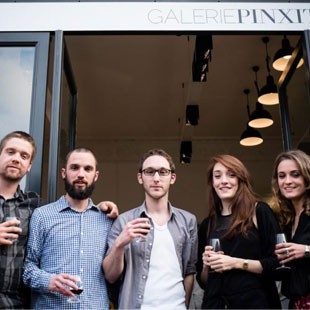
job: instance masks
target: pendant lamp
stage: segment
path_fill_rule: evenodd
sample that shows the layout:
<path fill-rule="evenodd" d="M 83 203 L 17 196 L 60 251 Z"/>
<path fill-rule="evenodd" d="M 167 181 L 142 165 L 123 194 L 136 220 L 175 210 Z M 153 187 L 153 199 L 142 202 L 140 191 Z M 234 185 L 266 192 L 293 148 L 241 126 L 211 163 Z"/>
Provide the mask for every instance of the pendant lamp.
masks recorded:
<path fill-rule="evenodd" d="M 260 89 L 258 98 L 258 102 L 262 104 L 268 105 L 272 105 L 279 104 L 279 99 L 277 87 L 271 74 L 270 73 L 269 60 L 268 49 L 267 45 L 269 41 L 269 37 L 263 37 L 262 40 L 266 47 L 266 62 L 267 70 L 268 74 L 266 80 L 266 84 Z"/>
<path fill-rule="evenodd" d="M 250 118 L 248 124 L 250 127 L 255 128 L 265 128 L 271 126 L 274 122 L 271 115 L 268 111 L 264 109 L 262 104 L 258 102 L 256 102 L 256 109 L 250 114 Z M 259 66 L 253 66 L 253 68 L 252 68 L 255 73 L 255 79 L 254 83 L 257 91 L 258 94 L 260 92 L 259 91 L 257 79 L 257 73 L 259 69 Z"/>
<path fill-rule="evenodd" d="M 240 140 L 240 144 L 244 146 L 255 146 L 260 144 L 263 143 L 263 139 L 260 133 L 255 129 L 247 125 L 247 127 L 245 131 L 241 134 Z"/>
<path fill-rule="evenodd" d="M 251 127 L 247 124 L 246 129 L 241 135 L 240 140 L 240 144 L 244 146 L 255 146 L 261 144 L 263 141 L 263 139 L 260 133 L 255 129 Z M 250 118 L 249 100 L 248 99 L 249 89 L 244 89 L 244 93 L 246 94 L 247 98 L 247 113 Z"/>
<path fill-rule="evenodd" d="M 285 34 L 282 40 L 282 46 L 275 54 L 272 65 L 274 69 L 280 71 L 284 71 L 288 62 L 291 57 L 294 50 L 294 49 L 290 44 L 289 40 L 287 38 Z M 297 68 L 299 68 L 303 65 L 304 61 L 302 58 L 301 58 L 297 66 Z"/>

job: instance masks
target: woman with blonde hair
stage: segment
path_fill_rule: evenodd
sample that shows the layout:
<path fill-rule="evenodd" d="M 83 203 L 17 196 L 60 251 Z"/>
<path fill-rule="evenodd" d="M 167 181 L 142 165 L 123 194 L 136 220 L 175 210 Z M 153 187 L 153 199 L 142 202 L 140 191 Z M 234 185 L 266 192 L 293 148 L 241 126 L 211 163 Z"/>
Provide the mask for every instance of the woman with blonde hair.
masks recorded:
<path fill-rule="evenodd" d="M 274 213 L 267 204 L 259 200 L 251 185 L 249 172 L 240 160 L 230 155 L 219 155 L 212 158 L 207 173 L 207 191 L 209 203 L 209 215 L 200 225 L 198 236 L 199 241 L 197 271 L 197 281 L 204 290 L 202 309 L 262 309 L 281 308 L 278 293 L 273 277 L 275 269 L 278 265 L 277 258 L 274 253 L 275 243 L 275 235 L 279 229 Z M 221 246 L 220 251 L 216 252 L 214 248 L 209 245 L 209 238 L 219 238 Z"/>
<path fill-rule="evenodd" d="M 272 178 L 273 201 L 272 206 L 276 212 L 282 231 L 286 234 L 287 243 L 283 243 L 276 246 L 275 254 L 277 254 L 280 264 L 288 265 L 291 269 L 287 276 L 282 282 L 282 293 L 290 299 L 289 309 L 310 309 L 310 156 L 299 150 L 292 150 L 280 153 L 275 160 Z"/>

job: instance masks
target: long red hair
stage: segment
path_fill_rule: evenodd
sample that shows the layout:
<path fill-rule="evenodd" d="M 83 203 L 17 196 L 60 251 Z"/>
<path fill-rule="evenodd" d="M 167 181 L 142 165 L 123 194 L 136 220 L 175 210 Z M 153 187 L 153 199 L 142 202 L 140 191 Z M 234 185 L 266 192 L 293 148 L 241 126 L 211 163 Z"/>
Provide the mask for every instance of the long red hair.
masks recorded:
<path fill-rule="evenodd" d="M 249 230 L 253 225 L 253 216 L 255 213 L 256 204 L 258 197 L 253 189 L 249 172 L 241 161 L 235 157 L 230 155 L 218 155 L 211 158 L 207 173 L 207 193 L 209 206 L 210 210 L 209 215 L 217 218 L 217 215 L 221 213 L 222 207 L 221 201 L 213 187 L 213 170 L 216 163 L 220 163 L 233 173 L 235 174 L 238 179 L 238 189 L 231 203 L 232 219 L 231 225 L 226 234 L 227 237 L 232 237 L 240 233 L 245 236 L 246 236 Z"/>

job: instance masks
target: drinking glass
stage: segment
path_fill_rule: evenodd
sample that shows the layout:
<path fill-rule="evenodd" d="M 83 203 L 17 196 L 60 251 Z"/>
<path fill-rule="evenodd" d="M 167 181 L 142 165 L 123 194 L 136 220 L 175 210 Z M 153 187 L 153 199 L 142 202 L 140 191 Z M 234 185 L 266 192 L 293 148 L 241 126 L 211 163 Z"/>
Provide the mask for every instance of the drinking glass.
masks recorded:
<path fill-rule="evenodd" d="M 286 237 L 284 233 L 279 233 L 277 234 L 276 235 L 276 244 L 286 243 L 287 242 Z M 283 264 L 275 269 L 278 269 L 276 270 L 285 269 L 290 269 L 290 267 L 289 267 L 284 264 Z"/>
<path fill-rule="evenodd" d="M 218 238 L 210 238 L 209 241 L 209 245 L 212 246 L 214 252 L 218 252 L 221 251 L 221 246 L 220 239 Z M 209 273 L 211 273 L 216 272 L 210 268 L 209 269 Z"/>
<path fill-rule="evenodd" d="M 15 220 L 21 221 L 20 220 L 18 217 L 12 216 L 7 216 L 9 217 L 5 217 L 5 222 Z M 14 243 L 15 242 L 17 242 L 17 239 L 11 238 L 6 239 Z M 20 227 L 20 224 L 16 224 L 14 225 L 11 226 Z M 13 232 L 16 234 L 19 234 L 17 233 Z"/>
<path fill-rule="evenodd" d="M 80 296 L 79 296 L 83 291 L 83 283 L 81 277 L 78 275 L 76 275 L 74 276 L 77 280 L 75 284 L 77 285 L 78 289 L 69 288 L 71 289 L 69 290 L 75 294 L 75 295 L 71 297 L 71 296 L 66 300 L 70 303 L 80 303 Z"/>
<path fill-rule="evenodd" d="M 150 223 L 149 219 L 145 213 L 142 213 L 140 217 L 141 218 L 146 218 L 146 223 L 148 224 Z M 141 242 L 145 242 L 146 240 L 146 238 L 142 238 L 138 237 L 140 238 L 136 238 L 136 241 L 137 243 Z M 141 233 L 146 236 L 148 233 Z"/>

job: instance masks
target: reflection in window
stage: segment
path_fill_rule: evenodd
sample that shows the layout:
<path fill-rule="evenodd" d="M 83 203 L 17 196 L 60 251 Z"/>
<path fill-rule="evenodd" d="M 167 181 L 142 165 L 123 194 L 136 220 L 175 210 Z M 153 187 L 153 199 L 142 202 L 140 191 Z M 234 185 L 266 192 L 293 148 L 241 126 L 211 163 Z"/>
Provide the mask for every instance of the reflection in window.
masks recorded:
<path fill-rule="evenodd" d="M 0 81 L 0 120 L 1 124 L 0 129 L 0 139 L 9 132 L 19 130 L 29 132 L 32 91 L 34 66 L 35 48 L 33 47 L 0 47 L 0 70 L 1 74 Z M 24 187 L 25 181 L 24 179 L 21 187 Z"/>

